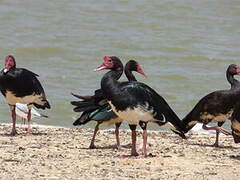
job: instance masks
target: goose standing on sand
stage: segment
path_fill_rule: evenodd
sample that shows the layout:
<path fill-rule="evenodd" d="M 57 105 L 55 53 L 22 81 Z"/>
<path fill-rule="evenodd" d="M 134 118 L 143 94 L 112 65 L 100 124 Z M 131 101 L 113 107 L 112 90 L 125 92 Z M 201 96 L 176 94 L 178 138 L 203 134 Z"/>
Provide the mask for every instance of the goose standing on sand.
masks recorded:
<path fill-rule="evenodd" d="M 97 133 L 99 129 L 99 125 L 103 123 L 114 124 L 115 124 L 115 132 L 117 144 L 117 149 L 121 148 L 120 144 L 119 135 L 119 128 L 121 124 L 122 120 L 113 112 L 110 106 L 102 94 L 102 98 L 101 100 L 99 95 L 98 97 L 99 99 L 97 102 L 100 100 L 105 103 L 96 103 L 95 99 L 97 95 L 97 92 L 94 97 L 92 95 L 90 99 L 88 95 L 86 100 L 86 96 L 81 96 L 73 94 L 76 98 L 77 97 L 84 100 L 82 101 L 72 101 L 71 104 L 75 105 L 77 110 L 85 108 L 87 108 L 94 107 L 90 110 L 87 110 L 83 112 L 81 116 L 72 124 L 76 126 L 78 125 L 82 125 L 87 123 L 92 120 L 96 121 L 98 123 L 95 127 L 94 132 L 89 148 L 91 149 L 96 148 L 94 144 L 95 138 Z M 134 60 L 129 60 L 126 64 L 124 70 L 125 74 L 129 81 L 136 81 L 136 79 L 132 72 L 133 71 L 135 71 L 145 76 L 145 75 L 140 65 Z M 85 103 L 87 102 L 93 102 L 91 103 Z"/>
<path fill-rule="evenodd" d="M 222 128 L 221 127 L 225 121 L 231 117 L 236 105 L 240 100 L 240 84 L 238 80 L 234 79 L 234 75 L 240 75 L 240 66 L 234 65 L 236 64 L 230 64 L 226 72 L 226 76 L 228 81 L 231 85 L 231 88 L 228 90 L 223 90 L 215 91 L 209 94 L 204 97 L 199 101 L 188 115 L 183 119 L 183 123 L 185 127 L 185 133 L 187 132 L 195 126 L 195 124 L 199 123 L 203 123 L 203 124 L 202 128 L 206 130 L 216 130 L 216 138 L 215 143 L 212 145 L 218 148 L 219 144 L 219 134 L 220 132 L 226 135 L 232 134 Z M 217 122 L 219 126 L 207 127 L 206 125 L 211 122 Z M 239 129 L 240 131 L 240 127 L 239 125 Z"/>
<path fill-rule="evenodd" d="M 31 116 L 31 109 L 33 105 L 37 108 L 45 109 L 46 108 L 50 109 L 50 105 L 46 98 L 44 91 L 38 79 L 37 78 L 38 75 L 26 69 L 22 68 L 16 68 L 16 62 L 13 56 L 10 55 L 5 57 L 5 66 L 1 72 L 0 73 L 0 90 L 9 105 L 11 111 L 12 117 L 12 130 L 10 134 L 11 135 L 13 136 L 17 134 L 16 129 L 16 111 L 15 113 L 16 103 L 18 103 L 27 104 L 28 108 L 28 113 L 27 117 L 28 121 L 28 127 L 27 134 L 31 134 L 31 128 L 30 124 Z"/>
<path fill-rule="evenodd" d="M 119 58 L 112 56 L 105 56 L 103 59 L 104 63 L 93 71 L 99 71 L 105 69 L 110 69 L 110 71 L 104 75 L 101 81 L 101 88 L 109 103 L 111 107 L 114 112 L 118 116 L 123 120 L 128 122 L 128 124 L 136 126 L 138 123 L 143 130 L 143 143 L 142 154 L 145 158 L 147 155 L 147 151 L 146 147 L 147 141 L 147 132 L 146 130 L 148 122 L 154 122 L 161 126 L 167 125 L 171 130 L 178 134 L 183 138 L 186 138 L 183 132 L 184 128 L 181 121 L 163 98 L 151 88 L 143 83 L 133 81 L 129 82 L 118 82 L 118 80 L 121 75 L 123 70 L 123 66 Z M 136 134 L 135 130 L 132 130 L 132 143 L 131 156 L 138 156 L 136 149 Z"/>

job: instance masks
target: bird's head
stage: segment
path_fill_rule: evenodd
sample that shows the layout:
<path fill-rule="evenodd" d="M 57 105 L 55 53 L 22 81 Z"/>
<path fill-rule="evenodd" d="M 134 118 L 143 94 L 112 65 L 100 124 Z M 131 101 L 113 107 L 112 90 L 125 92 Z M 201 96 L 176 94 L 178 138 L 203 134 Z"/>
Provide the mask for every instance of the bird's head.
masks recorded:
<path fill-rule="evenodd" d="M 240 75 L 240 66 L 238 66 L 235 64 L 231 64 L 228 66 L 227 73 L 229 73 L 231 75 Z"/>
<path fill-rule="evenodd" d="M 94 69 L 94 71 L 98 71 L 106 69 L 117 70 L 123 70 L 123 65 L 119 58 L 115 56 L 107 56 L 103 57 L 104 62 L 103 63 L 103 64 L 98 67 Z"/>
<path fill-rule="evenodd" d="M 11 69 L 17 68 L 16 67 L 16 63 L 15 58 L 11 55 L 9 55 L 5 57 L 5 66 L 3 70 L 4 73 L 6 73 Z"/>
<path fill-rule="evenodd" d="M 138 62 L 134 60 L 129 60 L 126 64 L 125 66 L 125 70 L 134 71 L 138 72 L 139 73 L 146 77 L 146 76 L 143 70 Z"/>

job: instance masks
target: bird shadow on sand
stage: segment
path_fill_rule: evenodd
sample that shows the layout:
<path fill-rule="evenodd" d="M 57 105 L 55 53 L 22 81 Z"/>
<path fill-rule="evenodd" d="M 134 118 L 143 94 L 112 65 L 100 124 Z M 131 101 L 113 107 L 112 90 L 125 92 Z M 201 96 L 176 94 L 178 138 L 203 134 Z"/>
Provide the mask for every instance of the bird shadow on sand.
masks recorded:
<path fill-rule="evenodd" d="M 212 144 L 208 144 L 196 143 L 188 143 L 188 145 L 198 146 L 205 147 L 210 147 L 218 149 L 237 149 L 237 147 L 229 146 L 225 146 L 221 145 L 217 147 L 213 146 Z"/>
<path fill-rule="evenodd" d="M 11 135 L 6 133 L 0 133 L 0 136 L 3 137 L 12 137 L 23 136 L 27 136 L 25 137 L 30 136 L 44 136 L 49 134 L 42 132 L 33 132 L 29 135 L 25 133 L 19 133 L 14 136 Z"/>
<path fill-rule="evenodd" d="M 117 149 L 116 145 L 110 145 L 108 146 L 97 146 L 93 148 L 85 147 L 79 149 L 85 149 L 89 150 L 96 149 Z M 122 145 L 121 147 L 124 149 L 130 149 L 131 148 L 131 144 L 126 144 L 128 145 Z"/>
<path fill-rule="evenodd" d="M 124 155 L 118 155 L 114 157 L 119 158 L 120 158 L 123 159 L 121 158 L 125 159 L 123 158 L 132 159 L 141 159 L 152 158 L 157 157 L 157 155 L 150 153 L 146 156 L 144 156 L 140 154 L 138 156 Z"/>
<path fill-rule="evenodd" d="M 34 136 L 43 136 L 48 135 L 48 133 L 42 132 L 34 132 L 29 136 L 33 135 Z"/>
<path fill-rule="evenodd" d="M 230 155 L 229 158 L 237 160 L 240 160 L 240 155 Z"/>

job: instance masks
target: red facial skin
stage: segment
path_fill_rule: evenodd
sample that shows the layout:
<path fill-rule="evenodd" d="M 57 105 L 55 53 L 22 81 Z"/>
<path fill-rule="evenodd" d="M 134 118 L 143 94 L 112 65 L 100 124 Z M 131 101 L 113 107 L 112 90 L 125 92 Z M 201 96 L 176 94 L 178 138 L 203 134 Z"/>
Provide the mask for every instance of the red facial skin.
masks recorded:
<path fill-rule="evenodd" d="M 139 64 L 137 66 L 137 72 L 141 74 L 146 77 L 147 77 Z"/>
<path fill-rule="evenodd" d="M 240 66 L 236 66 L 236 71 L 239 76 L 240 74 Z"/>
<path fill-rule="evenodd" d="M 5 74 L 6 73 L 12 68 L 15 67 L 15 61 L 13 56 L 6 56 L 5 61 L 5 66 L 3 70 Z"/>
<path fill-rule="evenodd" d="M 106 69 L 111 69 L 114 65 L 112 61 L 111 57 L 107 56 L 104 56 L 103 59 L 104 60 L 103 64 L 93 70 L 94 72 L 96 71 L 100 71 Z M 140 65 L 138 63 L 137 68 L 137 72 L 145 76 L 146 78 L 146 76 Z"/>
<path fill-rule="evenodd" d="M 94 73 L 96 71 L 99 71 L 105 69 L 111 69 L 113 67 L 113 63 L 111 58 L 108 56 L 104 56 L 103 60 L 104 60 L 103 64 L 97 68 L 94 69 Z"/>

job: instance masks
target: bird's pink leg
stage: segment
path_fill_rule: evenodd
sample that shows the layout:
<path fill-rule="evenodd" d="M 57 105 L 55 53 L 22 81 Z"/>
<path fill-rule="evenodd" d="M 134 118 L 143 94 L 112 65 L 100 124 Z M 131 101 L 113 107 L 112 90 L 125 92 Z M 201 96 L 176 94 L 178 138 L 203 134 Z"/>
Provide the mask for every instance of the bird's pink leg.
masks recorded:
<path fill-rule="evenodd" d="M 130 155 L 125 155 L 122 157 L 136 157 L 140 155 L 137 153 L 136 146 L 136 141 L 137 137 L 136 132 L 136 127 L 138 126 L 130 124 L 129 125 L 129 126 L 131 130 L 131 138 L 132 142 L 131 153 Z"/>
<path fill-rule="evenodd" d="M 89 148 L 89 149 L 93 149 L 97 147 L 94 145 L 95 138 L 97 133 L 99 129 L 99 125 L 103 122 L 97 122 L 97 125 L 95 127 L 93 136 L 91 140 L 91 142 Z"/>
<path fill-rule="evenodd" d="M 131 156 L 139 156 L 139 155 L 136 150 L 136 138 L 137 138 L 136 134 L 136 130 L 132 130 L 132 137 L 131 135 L 132 139 L 132 145 L 131 152 Z"/>
<path fill-rule="evenodd" d="M 119 132 L 119 128 L 121 124 L 122 123 L 116 123 L 115 126 L 116 126 L 115 131 L 116 139 L 117 145 L 116 145 L 118 150 L 121 150 L 122 148 L 120 144 Z"/>
<path fill-rule="evenodd" d="M 28 123 L 28 128 L 26 134 L 27 135 L 31 135 L 32 134 L 31 127 L 31 108 L 30 110 L 29 108 L 27 117 Z"/>
<path fill-rule="evenodd" d="M 216 139 L 214 144 L 213 145 L 213 146 L 218 147 L 219 147 L 219 131 L 216 130 Z"/>
<path fill-rule="evenodd" d="M 15 105 L 14 106 L 10 105 L 11 112 L 12 116 L 12 130 L 10 134 L 7 135 L 13 136 L 17 135 L 16 126 L 16 118 Z"/>
<path fill-rule="evenodd" d="M 215 130 L 216 132 L 216 139 L 214 144 L 213 145 L 213 146 L 218 147 L 219 147 L 219 134 L 220 132 L 226 135 L 231 135 L 231 133 L 218 126 L 208 127 L 204 124 L 203 124 L 202 128 L 205 130 Z"/>
<path fill-rule="evenodd" d="M 147 147 L 146 149 L 147 143 L 147 130 L 143 130 L 143 142 L 142 153 L 143 157 L 147 157 Z"/>
<path fill-rule="evenodd" d="M 205 130 L 215 130 L 222 133 L 226 135 L 230 135 L 233 134 L 229 132 L 222 128 L 218 126 L 208 127 L 204 124 L 203 124 L 202 128 Z"/>

